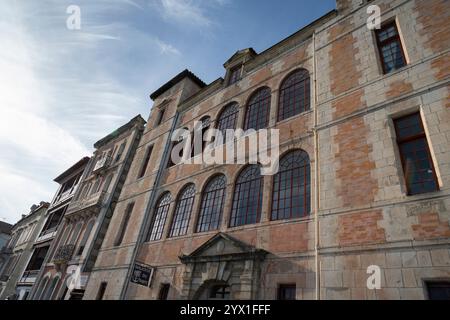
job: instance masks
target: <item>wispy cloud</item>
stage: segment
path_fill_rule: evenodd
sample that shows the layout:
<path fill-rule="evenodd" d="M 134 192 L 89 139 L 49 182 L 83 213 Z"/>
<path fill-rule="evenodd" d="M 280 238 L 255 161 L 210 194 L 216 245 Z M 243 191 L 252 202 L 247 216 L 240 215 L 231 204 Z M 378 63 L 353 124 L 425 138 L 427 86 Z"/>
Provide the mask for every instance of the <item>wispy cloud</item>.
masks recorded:
<path fill-rule="evenodd" d="M 214 23 L 208 15 L 208 9 L 212 6 L 223 6 L 229 3 L 231 0 L 158 0 L 150 2 L 150 5 L 156 8 L 165 19 L 169 21 L 173 21 L 177 23 L 182 23 L 188 25 L 194 25 L 204 27 L 209 27 Z"/>
<path fill-rule="evenodd" d="M 67 8 L 69 1 L 46 0 L 37 2 L 20 1 L 4 2 L 0 8 L 0 39 L 0 124 L 0 218 L 12 223 L 18 220 L 21 214 L 27 213 L 31 204 L 51 200 L 58 186 L 51 180 L 84 156 L 91 154 L 93 143 L 141 112 L 145 118 L 148 112 L 147 89 L 141 78 L 150 76 L 157 83 L 158 68 L 152 73 L 148 72 L 156 62 L 148 58 L 140 66 L 132 57 L 137 54 L 152 56 L 180 56 L 181 52 L 174 46 L 159 38 L 120 21 L 119 15 L 126 10 L 142 11 L 144 7 L 140 2 L 131 0 L 97 1 L 80 1 L 82 16 L 82 29 L 75 32 L 66 28 Z M 130 68 L 131 64 L 140 69 L 140 75 Z"/>

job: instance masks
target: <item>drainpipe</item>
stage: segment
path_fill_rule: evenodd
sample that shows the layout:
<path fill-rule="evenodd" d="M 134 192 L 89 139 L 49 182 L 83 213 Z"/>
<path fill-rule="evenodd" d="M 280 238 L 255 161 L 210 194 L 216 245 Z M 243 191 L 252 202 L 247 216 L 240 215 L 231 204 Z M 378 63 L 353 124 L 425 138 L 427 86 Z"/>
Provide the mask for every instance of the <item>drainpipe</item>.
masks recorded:
<path fill-rule="evenodd" d="M 172 143 L 171 142 L 171 138 L 176 128 L 180 114 L 178 110 L 177 110 L 173 120 L 169 134 L 168 139 L 165 146 L 163 154 L 151 193 L 149 201 L 146 208 L 136 244 L 133 249 L 133 251 L 126 277 L 124 285 L 121 290 L 119 300 L 125 300 L 128 290 L 131 276 L 132 276 L 133 269 L 138 253 L 140 249 L 140 245 L 145 242 L 145 238 L 147 234 L 149 224 L 152 217 L 151 214 L 153 212 L 154 204 L 156 200 L 156 191 L 160 184 L 162 176 L 165 171 L 165 166 L 170 156 Z"/>
<path fill-rule="evenodd" d="M 314 126 L 313 130 L 314 136 L 314 155 L 315 159 L 314 164 L 314 176 L 314 202 L 315 212 L 314 216 L 315 232 L 315 276 L 316 300 L 321 300 L 320 283 L 320 277 L 321 273 L 320 268 L 320 260 L 319 256 L 320 242 L 320 227 L 319 220 L 320 194 L 319 181 L 320 177 L 319 170 L 319 140 L 317 128 L 318 124 L 318 112 L 317 107 L 318 103 L 317 88 L 317 72 L 316 49 L 316 33 L 314 30 L 313 37 L 313 86 L 314 90 L 313 99 L 314 121 Z"/>

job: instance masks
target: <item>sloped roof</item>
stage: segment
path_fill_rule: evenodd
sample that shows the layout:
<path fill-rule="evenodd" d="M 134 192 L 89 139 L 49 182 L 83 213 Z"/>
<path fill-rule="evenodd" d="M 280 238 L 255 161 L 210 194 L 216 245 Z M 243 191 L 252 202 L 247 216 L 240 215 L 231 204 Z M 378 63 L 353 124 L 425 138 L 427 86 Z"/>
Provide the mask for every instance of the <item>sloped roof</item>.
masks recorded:
<path fill-rule="evenodd" d="M 153 100 L 157 99 L 158 97 L 171 88 L 180 82 L 185 78 L 189 78 L 201 88 L 202 88 L 206 87 L 206 83 L 205 83 L 193 73 L 187 69 L 186 69 L 180 73 L 166 83 L 157 90 L 150 95 L 150 98 Z"/>
<path fill-rule="evenodd" d="M 7 222 L 0 221 L 0 233 L 5 234 L 6 234 L 10 235 L 11 233 L 11 232 L 13 225 L 6 223 Z"/>

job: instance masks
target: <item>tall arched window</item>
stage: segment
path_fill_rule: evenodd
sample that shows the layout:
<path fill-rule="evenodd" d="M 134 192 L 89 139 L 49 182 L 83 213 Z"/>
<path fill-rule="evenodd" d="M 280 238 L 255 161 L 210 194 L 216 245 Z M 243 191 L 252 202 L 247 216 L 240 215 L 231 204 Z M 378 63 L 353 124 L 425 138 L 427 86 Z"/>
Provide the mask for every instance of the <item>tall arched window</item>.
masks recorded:
<path fill-rule="evenodd" d="M 200 212 L 198 220 L 196 232 L 205 232 L 215 230 L 217 230 L 219 227 L 222 215 L 224 204 L 224 200 L 226 188 L 226 180 L 225 176 L 221 175 L 215 177 L 208 183 L 203 192 L 202 197 Z"/>
<path fill-rule="evenodd" d="M 244 130 L 252 129 L 259 130 L 267 127 L 269 123 L 270 108 L 271 102 L 271 92 L 269 88 L 265 87 L 258 90 L 253 94 L 249 100 L 246 111 Z"/>
<path fill-rule="evenodd" d="M 149 236 L 149 241 L 156 241 L 161 239 L 163 232 L 165 223 L 168 213 L 170 207 L 170 203 L 172 200 L 170 193 L 165 193 L 160 199 L 157 203 L 155 210 L 154 215 L 153 221 L 150 230 L 151 230 Z"/>
<path fill-rule="evenodd" d="M 195 196 L 195 187 L 192 183 L 183 189 L 177 200 L 175 211 L 172 223 L 170 230 L 169 237 L 175 237 L 185 235 L 187 232 L 192 211 L 193 204 Z"/>
<path fill-rule="evenodd" d="M 221 131 L 224 136 L 225 136 L 226 130 L 229 129 L 235 129 L 236 127 L 237 120 L 239 111 L 238 104 L 234 102 L 230 104 L 229 104 L 223 109 L 218 117 L 217 124 L 217 129 Z"/>
<path fill-rule="evenodd" d="M 310 109 L 310 81 L 309 72 L 304 69 L 299 69 L 287 77 L 283 82 L 280 88 L 280 93 L 278 115 L 278 122 L 301 113 Z"/>
<path fill-rule="evenodd" d="M 272 211 L 271 220 L 278 220 L 302 217 L 306 216 L 310 214 L 310 162 L 308 154 L 302 150 L 296 150 L 285 155 L 280 161 L 279 171 L 274 178 L 272 204 Z"/>
<path fill-rule="evenodd" d="M 230 227 L 234 227 L 249 224 L 253 224 L 259 222 L 260 220 L 263 195 L 263 179 L 261 175 L 259 166 L 255 165 L 251 165 L 244 169 L 239 176 L 236 181 L 234 193 L 232 212 L 230 222 Z"/>

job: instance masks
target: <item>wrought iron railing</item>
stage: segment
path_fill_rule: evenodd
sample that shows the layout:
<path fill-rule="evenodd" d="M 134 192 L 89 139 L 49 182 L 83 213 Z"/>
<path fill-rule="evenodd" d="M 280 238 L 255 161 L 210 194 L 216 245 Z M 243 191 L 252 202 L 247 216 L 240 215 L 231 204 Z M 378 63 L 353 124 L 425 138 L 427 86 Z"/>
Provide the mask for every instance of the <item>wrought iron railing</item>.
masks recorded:
<path fill-rule="evenodd" d="M 75 245 L 71 244 L 67 244 L 69 245 L 64 245 L 59 247 L 56 252 L 52 261 L 56 264 L 61 264 L 69 262 L 72 258 L 75 250 Z"/>

